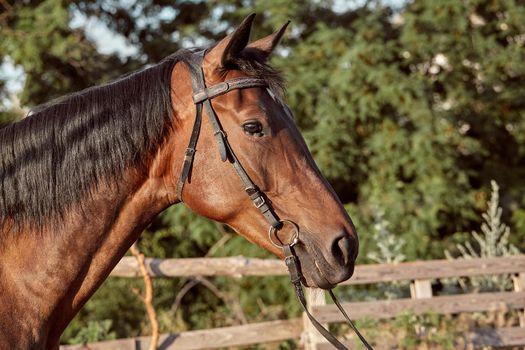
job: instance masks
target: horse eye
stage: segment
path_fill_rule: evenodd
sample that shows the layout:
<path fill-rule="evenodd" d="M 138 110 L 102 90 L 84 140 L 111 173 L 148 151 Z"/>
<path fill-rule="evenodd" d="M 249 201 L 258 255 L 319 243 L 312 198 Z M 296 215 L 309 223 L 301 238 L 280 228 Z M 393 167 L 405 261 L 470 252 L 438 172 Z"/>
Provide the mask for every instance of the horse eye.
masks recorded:
<path fill-rule="evenodd" d="M 243 124 L 243 130 L 247 133 L 253 135 L 262 136 L 263 127 L 261 123 L 257 121 L 249 121 Z"/>

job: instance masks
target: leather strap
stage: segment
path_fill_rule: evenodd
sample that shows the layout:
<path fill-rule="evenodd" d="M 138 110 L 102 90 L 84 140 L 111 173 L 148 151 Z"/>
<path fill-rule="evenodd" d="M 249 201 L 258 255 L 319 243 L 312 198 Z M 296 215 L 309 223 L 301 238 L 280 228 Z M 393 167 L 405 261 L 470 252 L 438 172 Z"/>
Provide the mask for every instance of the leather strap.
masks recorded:
<path fill-rule="evenodd" d="M 187 62 L 191 73 L 193 95 L 193 99 L 196 106 L 196 114 L 193 128 L 189 143 L 186 151 L 181 172 L 177 186 L 177 196 L 182 202 L 182 197 L 184 185 L 189 179 L 193 162 L 201 126 L 203 107 L 205 111 L 212 128 L 222 161 L 229 160 L 243 184 L 245 190 L 256 207 L 261 213 L 270 226 L 276 228 L 280 228 L 282 224 L 281 221 L 272 208 L 271 202 L 260 189 L 256 186 L 238 160 L 230 144 L 211 103 L 213 98 L 235 89 L 267 86 L 267 83 L 262 79 L 247 77 L 234 78 L 210 87 L 206 87 L 202 67 L 202 62 L 205 52 L 202 51 L 191 56 L 191 59 Z"/>
<path fill-rule="evenodd" d="M 333 290 L 329 290 L 329 293 L 334 303 L 345 318 L 347 322 L 361 341 L 364 346 L 369 350 L 373 350 L 372 346 L 371 346 L 360 332 L 354 323 L 347 314 L 346 312 L 338 300 L 333 292 Z"/>
<path fill-rule="evenodd" d="M 290 245 L 285 245 L 282 247 L 285 257 L 285 263 L 288 269 L 291 281 L 294 287 L 296 295 L 304 311 L 311 322 L 324 338 L 332 344 L 337 350 L 348 350 L 348 348 L 343 344 L 331 333 L 322 325 L 318 322 L 308 309 L 306 300 L 301 283 L 301 276 L 302 276 L 296 256 L 292 246 Z M 343 314 L 348 323 L 364 345 L 369 350 L 374 350 L 359 331 L 353 322 L 348 316 L 331 290 L 329 292 L 334 302 Z"/>
<path fill-rule="evenodd" d="M 278 228 L 281 226 L 281 221 L 271 206 L 271 201 L 266 196 L 251 179 L 244 169 L 233 151 L 228 141 L 226 143 L 230 156 L 229 160 L 244 186 L 246 192 L 252 201 L 255 207 L 259 210 L 271 227 Z"/>
<path fill-rule="evenodd" d="M 213 129 L 214 135 L 219 151 L 221 160 L 224 162 L 228 159 L 228 150 L 226 144 L 227 143 L 226 138 L 226 134 L 223 130 L 211 104 L 211 101 L 208 99 L 203 102 L 206 112 L 209 121 Z"/>
<path fill-rule="evenodd" d="M 251 87 L 264 87 L 268 85 L 263 79 L 246 77 L 241 77 L 239 78 L 235 78 L 215 85 L 211 87 L 200 90 L 195 92 L 193 96 L 193 100 L 195 104 L 200 103 L 206 100 L 210 100 L 216 97 L 235 89 L 241 89 Z"/>
<path fill-rule="evenodd" d="M 339 340 L 317 321 L 307 308 L 307 304 L 301 284 L 301 274 L 296 257 L 291 246 L 289 245 L 283 245 L 283 251 L 285 255 L 285 263 L 288 269 L 291 281 L 293 285 L 297 297 L 304 311 L 314 326 L 333 346 L 339 350 L 349 350 Z"/>
<path fill-rule="evenodd" d="M 198 104 L 196 107 L 196 114 L 191 136 L 188 146 L 186 150 L 181 173 L 176 190 L 177 196 L 182 202 L 182 194 L 184 185 L 187 180 L 190 180 L 190 174 L 196 150 L 197 143 L 200 132 L 202 117 L 202 104 Z"/>
<path fill-rule="evenodd" d="M 213 108 L 211 100 L 216 97 L 235 89 L 267 86 L 264 80 L 251 77 L 235 78 L 208 88 L 205 85 L 204 76 L 201 65 L 204 55 L 204 51 L 195 54 L 187 61 L 191 74 L 193 97 L 196 108 L 196 114 L 192 132 L 183 162 L 181 173 L 177 185 L 177 196 L 181 202 L 184 184 L 189 181 L 201 127 L 203 107 L 206 112 L 209 121 L 212 127 L 222 162 L 229 160 L 244 186 L 245 191 L 271 227 L 276 230 L 280 228 L 283 223 L 273 210 L 271 202 L 263 192 L 256 186 L 240 163 L 227 139 L 227 137 Z M 348 350 L 345 346 L 332 334 L 318 322 L 308 309 L 301 283 L 302 275 L 300 270 L 299 263 L 292 246 L 299 240 L 297 236 L 291 244 L 283 245 L 282 248 L 285 255 L 285 262 L 289 272 L 291 280 L 300 303 L 306 314 L 314 326 L 330 343 L 339 350 Z M 373 350 L 355 326 L 342 307 L 330 289 L 330 294 L 335 303 L 359 338 L 368 350 Z"/>

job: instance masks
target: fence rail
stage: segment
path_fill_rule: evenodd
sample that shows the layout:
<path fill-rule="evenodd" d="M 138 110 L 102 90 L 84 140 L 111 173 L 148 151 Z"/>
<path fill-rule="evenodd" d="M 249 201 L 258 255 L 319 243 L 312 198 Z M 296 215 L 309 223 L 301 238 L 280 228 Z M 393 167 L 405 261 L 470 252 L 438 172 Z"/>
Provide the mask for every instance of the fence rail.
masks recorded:
<path fill-rule="evenodd" d="M 302 320 L 299 318 L 296 319 L 273 321 L 249 324 L 240 326 L 224 327 L 207 330 L 188 331 L 177 334 L 175 333 L 161 335 L 157 348 L 164 350 L 181 349 L 188 350 L 207 349 L 217 347 L 221 347 L 251 345 L 260 343 L 279 342 L 300 337 L 303 330 Z M 61 350 L 125 350 L 148 349 L 150 342 L 150 337 L 139 337 L 101 342 L 83 345 L 61 346 Z"/>
<path fill-rule="evenodd" d="M 149 272 L 152 277 L 178 277 L 201 276 L 229 276 L 233 277 L 254 276 L 270 276 L 283 275 L 287 274 L 286 269 L 282 261 L 275 259 L 265 259 L 249 258 L 241 256 L 234 257 L 214 258 L 195 258 L 173 259 L 153 259 L 149 258 L 145 259 L 146 266 Z M 138 264 L 134 257 L 124 257 L 117 265 L 110 276 L 117 277 L 140 277 L 140 272 Z"/>
<path fill-rule="evenodd" d="M 347 303 L 343 305 L 355 319 L 369 318 L 376 319 L 392 318 L 407 310 L 419 314 L 432 311 L 441 314 L 498 310 L 521 310 L 520 327 L 475 331 L 465 334 L 465 339 L 474 347 L 492 346 L 493 347 L 525 345 L 525 265 L 525 254 L 511 257 L 464 260 L 441 260 L 412 262 L 389 265 L 384 264 L 357 266 L 353 278 L 343 284 L 349 285 L 385 283 L 396 281 L 411 281 L 411 298 Z M 304 318 L 256 323 L 239 326 L 185 332 L 178 334 L 166 334 L 161 336 L 160 349 L 205 349 L 281 341 L 300 338 L 306 350 L 315 350 L 327 348 L 326 344 Z M 162 259 L 146 259 L 146 266 L 153 277 L 223 276 L 239 277 L 248 276 L 279 276 L 287 274 L 286 269 L 281 261 L 249 258 L 239 256 L 223 258 Z M 432 292 L 432 280 L 443 278 L 493 275 L 512 274 L 514 283 L 514 292 L 478 293 L 455 295 L 434 296 Z M 101 350 L 114 349 L 119 350 L 146 349 L 149 343 L 149 337 L 135 338 L 72 346 L 61 346 L 61 350 L 77 350 L 82 349 Z M 311 311 L 323 323 L 343 321 L 333 305 L 326 305 L 324 291 L 312 289 L 307 292 Z M 131 257 L 124 257 L 110 275 L 114 277 L 140 277 L 140 272 L 136 260 Z"/>
<path fill-rule="evenodd" d="M 476 312 L 500 310 L 513 310 L 525 308 L 525 292 L 497 292 L 495 293 L 487 293 L 456 295 L 435 296 L 430 298 L 418 299 L 401 299 L 347 303 L 343 303 L 344 309 L 356 319 L 384 319 L 393 318 L 406 311 L 416 314 L 423 314 L 427 312 L 433 312 L 439 314 L 452 314 Z M 342 322 L 345 320 L 335 305 L 312 306 L 312 312 L 319 321 L 325 323 L 338 322 Z"/>
<path fill-rule="evenodd" d="M 345 285 L 369 284 L 407 280 L 432 279 L 456 277 L 465 277 L 485 275 L 510 274 L 519 273 L 525 271 L 525 255 L 519 255 L 510 257 L 463 260 L 437 260 L 410 262 L 392 264 L 360 265 L 355 268 L 354 276 L 341 284 Z M 272 276 L 287 275 L 286 268 L 281 260 L 249 258 L 241 256 L 236 257 L 214 258 L 157 259 L 146 258 L 146 266 L 152 277 L 222 276 L 240 277 L 249 276 Z M 132 257 L 124 257 L 110 274 L 114 277 L 140 277 L 140 271 L 136 259 Z"/>

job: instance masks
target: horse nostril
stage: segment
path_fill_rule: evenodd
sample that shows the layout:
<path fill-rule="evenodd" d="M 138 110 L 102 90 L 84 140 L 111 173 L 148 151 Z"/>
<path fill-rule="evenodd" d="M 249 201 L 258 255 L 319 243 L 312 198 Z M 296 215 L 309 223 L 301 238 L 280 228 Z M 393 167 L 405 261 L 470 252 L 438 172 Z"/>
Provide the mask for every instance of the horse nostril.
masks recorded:
<path fill-rule="evenodd" d="M 347 266 L 353 262 L 353 257 L 354 255 L 352 241 L 348 235 L 343 235 L 333 241 L 332 252 L 333 255 L 339 263 L 343 266 Z"/>

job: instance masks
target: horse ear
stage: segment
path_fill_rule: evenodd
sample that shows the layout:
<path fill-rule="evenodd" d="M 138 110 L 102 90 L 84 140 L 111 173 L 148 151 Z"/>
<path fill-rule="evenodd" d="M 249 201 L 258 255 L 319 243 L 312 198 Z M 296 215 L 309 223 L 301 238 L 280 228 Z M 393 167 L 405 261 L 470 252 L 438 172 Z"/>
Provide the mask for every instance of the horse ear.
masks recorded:
<path fill-rule="evenodd" d="M 256 52 L 263 57 L 264 60 L 267 60 L 270 56 L 275 48 L 278 44 L 282 38 L 288 25 L 289 25 L 290 21 L 287 21 L 280 29 L 272 34 L 258 40 L 248 45 L 246 49 L 252 50 Z"/>
<path fill-rule="evenodd" d="M 221 67 L 225 67 L 245 49 L 249 41 L 252 24 L 255 16 L 255 12 L 246 17 L 238 28 L 223 39 L 206 54 L 207 58 L 216 65 Z"/>

